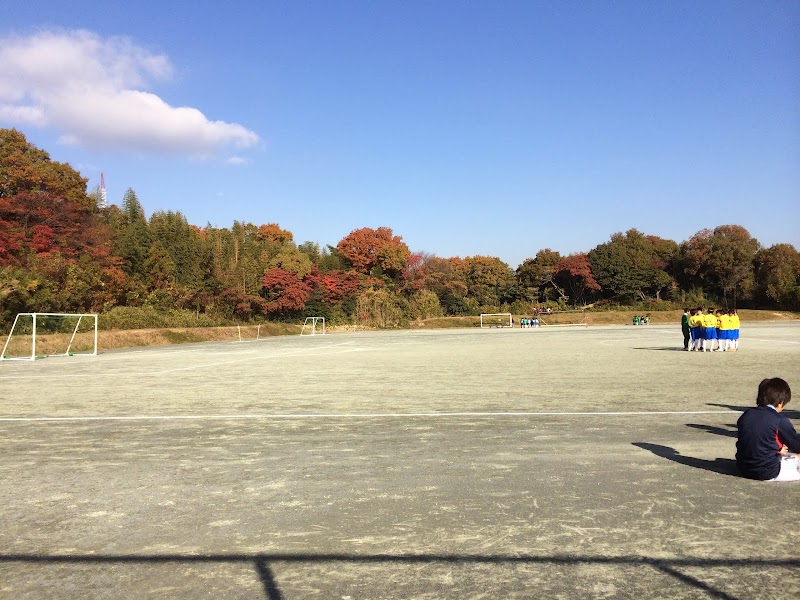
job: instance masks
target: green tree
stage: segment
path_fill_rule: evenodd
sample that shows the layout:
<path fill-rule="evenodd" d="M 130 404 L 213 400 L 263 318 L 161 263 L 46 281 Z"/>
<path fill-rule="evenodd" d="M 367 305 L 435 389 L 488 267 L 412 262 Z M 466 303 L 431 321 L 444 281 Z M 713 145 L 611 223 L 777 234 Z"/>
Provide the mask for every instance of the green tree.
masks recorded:
<path fill-rule="evenodd" d="M 176 286 L 176 266 L 169 253 L 161 242 L 157 241 L 151 247 L 144 265 L 147 276 L 148 287 L 150 291 L 159 290 L 174 291 Z"/>
<path fill-rule="evenodd" d="M 759 299 L 766 304 L 785 309 L 800 309 L 800 254 L 791 244 L 776 244 L 768 248 L 757 251 L 754 261 Z"/>
<path fill-rule="evenodd" d="M 729 297 L 736 308 L 739 298 L 750 298 L 755 287 L 754 268 L 754 258 L 760 247 L 759 243 L 744 227 L 737 225 L 723 225 L 715 228 L 710 239 L 711 244 L 710 267 L 727 307 Z"/>
<path fill-rule="evenodd" d="M 499 310 L 502 304 L 509 303 L 515 299 L 511 293 L 515 286 L 514 273 L 506 263 L 495 257 L 475 256 L 464 259 L 468 266 L 466 281 L 468 290 L 467 295 L 475 300 L 479 307 L 488 311 Z"/>
<path fill-rule="evenodd" d="M 298 245 L 298 250 L 303 253 L 308 257 L 312 264 L 319 265 L 320 260 L 322 255 L 322 252 L 319 244 L 315 242 L 310 241 L 306 241 Z"/>
<path fill-rule="evenodd" d="M 527 258 L 517 269 L 515 274 L 518 286 L 522 289 L 527 297 L 532 301 L 538 301 L 547 300 L 547 291 L 557 289 L 554 279 L 555 266 L 561 259 L 560 253 L 546 248 L 538 251 L 534 258 Z"/>
<path fill-rule="evenodd" d="M 144 210 L 133 188 L 128 188 L 123 196 L 121 212 L 114 207 L 109 207 L 106 217 L 113 230 L 113 243 L 114 251 L 123 261 L 122 268 L 129 277 L 137 278 L 143 283 L 146 279 L 145 265 L 152 243 L 148 224 Z"/>
<path fill-rule="evenodd" d="M 435 292 L 447 314 L 454 315 L 467 314 L 465 300 L 468 292 L 467 279 L 468 264 L 461 258 L 451 258 L 445 259 L 437 257 L 428 257 L 425 261 L 423 271 L 423 288 Z"/>
<path fill-rule="evenodd" d="M 616 233 L 612 235 L 610 241 L 599 245 L 588 253 L 591 269 L 607 297 L 611 297 L 624 301 L 644 300 L 650 297 L 660 299 L 662 291 L 670 286 L 673 279 L 668 271 L 677 251 L 677 246 L 670 246 L 668 241 L 652 236 L 646 236 L 634 228 L 624 234 Z"/>
<path fill-rule="evenodd" d="M 179 212 L 165 211 L 155 211 L 151 217 L 148 226 L 150 238 L 153 243 L 160 242 L 167 251 L 175 265 L 177 285 L 183 290 L 182 294 L 191 294 L 203 287 L 203 283 L 210 274 L 203 260 L 203 246 L 198 228 L 190 225 L 184 215 Z"/>

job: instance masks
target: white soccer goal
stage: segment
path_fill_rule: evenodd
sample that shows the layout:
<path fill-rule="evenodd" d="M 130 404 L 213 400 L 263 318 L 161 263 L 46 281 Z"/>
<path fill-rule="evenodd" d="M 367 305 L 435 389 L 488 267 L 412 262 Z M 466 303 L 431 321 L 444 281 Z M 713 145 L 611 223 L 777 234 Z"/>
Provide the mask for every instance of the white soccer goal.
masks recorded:
<path fill-rule="evenodd" d="M 261 324 L 254 325 L 245 325 L 244 328 L 241 324 L 237 324 L 237 329 L 238 339 L 240 342 L 245 341 L 258 341 L 266 338 L 261 338 Z"/>
<path fill-rule="evenodd" d="M 550 313 L 542 313 L 539 317 L 540 327 L 589 327 L 585 310 L 565 310 L 563 311 L 554 311 Z"/>
<path fill-rule="evenodd" d="M 16 316 L 3 350 L 0 360 L 19 360 L 32 361 L 49 356 L 64 356 L 97 355 L 98 321 L 98 314 L 38 313 L 20 313 Z"/>
<path fill-rule="evenodd" d="M 310 335 L 325 334 L 325 317 L 306 317 L 300 335 Z"/>
<path fill-rule="evenodd" d="M 480 316 L 480 328 L 496 328 L 513 327 L 513 322 L 511 313 L 495 313 L 491 314 L 487 313 L 482 313 Z"/>

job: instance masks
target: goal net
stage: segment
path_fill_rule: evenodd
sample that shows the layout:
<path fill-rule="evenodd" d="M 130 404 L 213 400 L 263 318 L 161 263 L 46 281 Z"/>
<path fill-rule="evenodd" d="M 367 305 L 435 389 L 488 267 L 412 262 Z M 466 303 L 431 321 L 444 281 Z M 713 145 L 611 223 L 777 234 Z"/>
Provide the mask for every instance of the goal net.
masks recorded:
<path fill-rule="evenodd" d="M 310 335 L 325 334 L 325 317 L 306 317 L 300 335 Z"/>
<path fill-rule="evenodd" d="M 480 328 L 495 328 L 512 327 L 513 325 L 512 317 L 511 313 L 493 313 L 495 314 L 482 313 L 480 316 Z"/>
<path fill-rule="evenodd" d="M 25 360 L 29 361 L 50 356 L 97 355 L 98 314 L 32 313 L 20 313 L 16 316 L 2 352 L 1 360 Z"/>
<path fill-rule="evenodd" d="M 564 311 L 553 311 L 549 313 L 542 313 L 538 316 L 540 327 L 588 327 L 586 312 L 583 310 L 566 310 Z"/>

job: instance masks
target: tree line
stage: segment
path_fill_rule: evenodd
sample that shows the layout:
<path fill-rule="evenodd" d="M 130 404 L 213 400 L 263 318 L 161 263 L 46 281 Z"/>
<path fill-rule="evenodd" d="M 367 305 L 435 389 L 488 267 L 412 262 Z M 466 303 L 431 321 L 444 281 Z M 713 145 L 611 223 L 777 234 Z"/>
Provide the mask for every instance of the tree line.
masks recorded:
<path fill-rule="evenodd" d="M 19 312 L 105 312 L 126 308 L 145 308 L 163 312 L 183 311 L 222 322 L 325 316 L 331 323 L 359 323 L 388 327 L 420 318 L 488 312 L 531 313 L 535 307 L 646 305 L 650 310 L 708 303 L 733 307 L 766 307 L 790 310 L 800 309 L 800 254 L 790 243 L 764 247 L 740 225 L 724 225 L 700 231 L 681 243 L 633 230 L 611 235 L 609 240 L 586 252 L 567 255 L 545 248 L 514 269 L 497 257 L 480 256 L 443 258 L 413 251 L 389 227 L 355 229 L 334 246 L 310 242 L 296 243 L 291 232 L 277 225 L 236 222 L 229 228 L 192 226 L 180 212 L 158 211 L 147 217 L 133 188 L 126 191 L 120 206 L 98 207 L 98 191 L 87 192 L 87 180 L 69 165 L 56 162 L 14 129 L 0 129 L 0 321 L 7 323 Z"/>

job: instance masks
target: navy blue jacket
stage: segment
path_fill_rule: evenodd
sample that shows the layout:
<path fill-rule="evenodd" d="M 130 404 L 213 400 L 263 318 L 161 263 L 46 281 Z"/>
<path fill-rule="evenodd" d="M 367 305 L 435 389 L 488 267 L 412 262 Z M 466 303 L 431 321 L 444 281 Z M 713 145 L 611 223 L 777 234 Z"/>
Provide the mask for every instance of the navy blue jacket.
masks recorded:
<path fill-rule="evenodd" d="M 761 480 L 770 480 L 780 473 L 780 450 L 783 445 L 787 446 L 790 452 L 800 453 L 800 438 L 790 420 L 785 416 L 768 406 L 750 408 L 745 411 L 737 421 L 738 434 L 736 458 L 738 467 L 745 477 Z"/>

